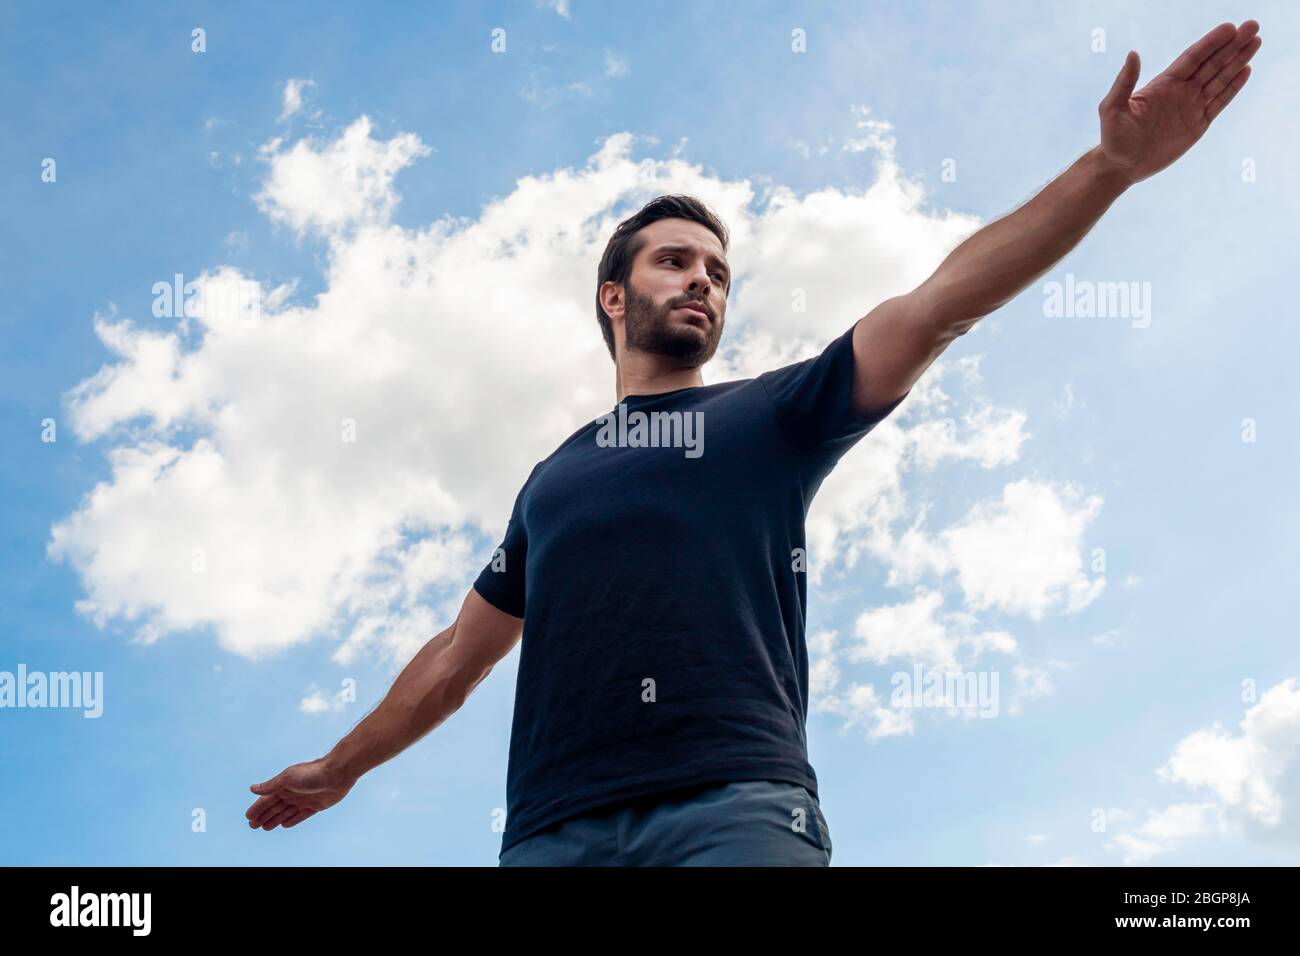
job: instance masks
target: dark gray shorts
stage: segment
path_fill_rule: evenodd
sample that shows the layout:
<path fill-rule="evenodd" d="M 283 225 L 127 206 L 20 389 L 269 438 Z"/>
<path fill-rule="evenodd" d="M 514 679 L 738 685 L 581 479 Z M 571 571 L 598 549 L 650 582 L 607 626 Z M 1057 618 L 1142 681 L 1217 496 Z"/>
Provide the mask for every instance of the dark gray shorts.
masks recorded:
<path fill-rule="evenodd" d="M 829 866 L 832 848 L 828 826 L 817 800 L 804 786 L 776 781 L 744 781 L 696 788 L 668 795 L 621 803 L 553 824 L 511 846 L 499 856 L 499 866 Z"/>

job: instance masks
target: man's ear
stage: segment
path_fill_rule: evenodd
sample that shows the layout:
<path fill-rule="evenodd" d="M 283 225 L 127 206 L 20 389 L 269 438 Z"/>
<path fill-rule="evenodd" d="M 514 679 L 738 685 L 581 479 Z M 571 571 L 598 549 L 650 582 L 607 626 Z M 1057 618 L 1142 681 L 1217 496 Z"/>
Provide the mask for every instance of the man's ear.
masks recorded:
<path fill-rule="evenodd" d="M 621 349 L 625 334 L 624 315 L 624 288 L 619 284 L 608 279 L 601 291 L 601 303 L 610 322 L 611 332 L 614 339 L 616 357 Z"/>
<path fill-rule="evenodd" d="M 617 320 L 621 322 L 624 305 L 624 290 L 621 284 L 616 283 L 607 279 L 601 288 L 601 304 L 612 323 Z"/>

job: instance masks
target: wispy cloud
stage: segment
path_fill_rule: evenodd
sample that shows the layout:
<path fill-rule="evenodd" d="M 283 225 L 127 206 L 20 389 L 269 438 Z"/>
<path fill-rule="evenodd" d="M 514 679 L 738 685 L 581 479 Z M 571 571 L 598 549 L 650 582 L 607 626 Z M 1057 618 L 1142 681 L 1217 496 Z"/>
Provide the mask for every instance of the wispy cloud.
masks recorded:
<path fill-rule="evenodd" d="M 569 0 L 536 0 L 539 7 L 543 7 L 551 9 L 558 15 L 567 19 L 571 19 L 570 4 Z"/>
<path fill-rule="evenodd" d="M 277 122 L 283 122 L 302 111 L 303 107 L 303 93 L 304 89 L 315 85 L 313 80 L 292 78 L 286 82 L 282 96 L 283 108 Z"/>
<path fill-rule="evenodd" d="M 576 97 L 589 98 L 595 95 L 591 85 L 584 81 L 575 81 L 565 84 L 546 84 L 542 78 L 549 72 L 549 68 L 541 68 L 530 72 L 528 83 L 520 89 L 520 96 L 527 102 L 539 108 L 549 108 L 564 100 Z"/>
<path fill-rule="evenodd" d="M 629 73 L 629 67 L 625 59 L 618 56 L 610 50 L 606 50 L 604 55 L 605 63 L 605 75 L 612 77 L 626 77 Z"/>

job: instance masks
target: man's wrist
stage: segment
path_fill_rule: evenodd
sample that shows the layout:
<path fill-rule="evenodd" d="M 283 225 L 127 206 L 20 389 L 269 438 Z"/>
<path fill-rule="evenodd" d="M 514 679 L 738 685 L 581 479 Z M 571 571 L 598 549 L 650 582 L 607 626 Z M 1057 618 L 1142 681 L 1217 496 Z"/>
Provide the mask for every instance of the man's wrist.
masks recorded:
<path fill-rule="evenodd" d="M 1094 147 L 1084 156 L 1093 182 L 1113 197 L 1117 197 L 1130 187 L 1134 182 L 1128 169 L 1116 163 L 1107 156 L 1100 145 Z"/>
<path fill-rule="evenodd" d="M 325 770 L 333 776 L 353 782 L 359 779 L 364 772 L 358 765 L 355 757 L 350 758 L 337 747 L 320 759 L 320 763 Z"/>

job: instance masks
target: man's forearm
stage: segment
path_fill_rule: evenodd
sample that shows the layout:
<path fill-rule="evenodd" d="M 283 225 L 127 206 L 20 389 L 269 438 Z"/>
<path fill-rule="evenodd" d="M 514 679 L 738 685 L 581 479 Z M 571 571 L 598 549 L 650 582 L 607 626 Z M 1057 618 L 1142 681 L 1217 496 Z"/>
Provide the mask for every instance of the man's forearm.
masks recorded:
<path fill-rule="evenodd" d="M 1126 175 L 1105 159 L 1099 146 L 1092 148 L 1020 208 L 980 229 L 956 247 L 924 285 L 931 317 L 956 334 L 963 334 L 980 318 L 1002 306 L 1048 270 L 1079 242 L 1130 183 Z"/>
<path fill-rule="evenodd" d="M 401 672 L 379 706 L 368 715 L 325 756 L 325 762 L 356 778 L 401 752 L 443 722 L 462 705 L 474 688 L 492 669 L 471 664 L 453 641 L 455 623 L 426 643 Z"/>

